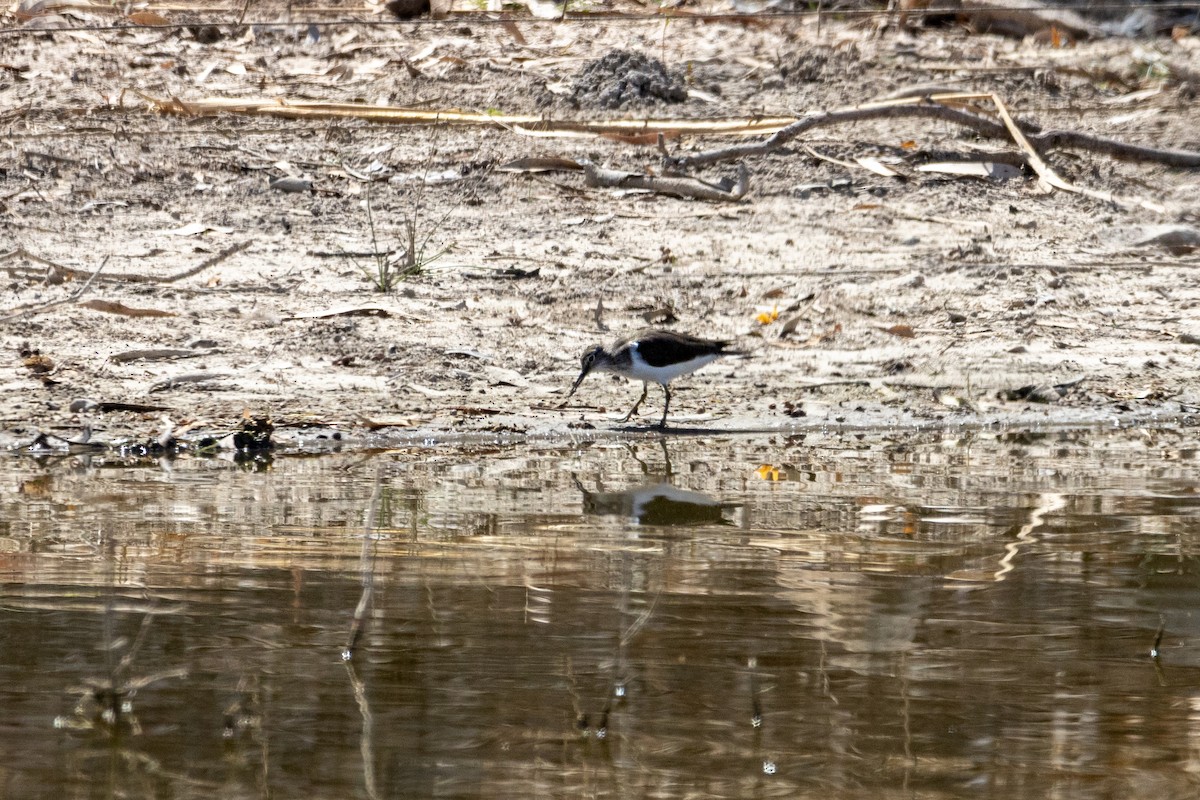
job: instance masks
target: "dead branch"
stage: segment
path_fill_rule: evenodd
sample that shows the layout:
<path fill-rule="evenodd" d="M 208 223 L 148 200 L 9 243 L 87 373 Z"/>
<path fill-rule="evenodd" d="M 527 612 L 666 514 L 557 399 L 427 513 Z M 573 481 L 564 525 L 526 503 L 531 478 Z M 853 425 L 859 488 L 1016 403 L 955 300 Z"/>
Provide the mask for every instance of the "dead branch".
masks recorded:
<path fill-rule="evenodd" d="M 682 198 L 714 201 L 737 202 L 744 197 L 749 186 L 749 169 L 743 164 L 739 164 L 737 180 L 731 185 L 713 185 L 694 178 L 671 176 L 653 176 L 600 168 L 588 162 L 583 162 L 586 185 L 590 187 L 636 189 L 641 189 Z"/>
<path fill-rule="evenodd" d="M 139 273 L 109 273 L 102 278 L 100 282 L 115 283 L 170 283 L 185 279 L 213 266 L 248 247 L 252 240 L 247 240 L 231 246 L 203 261 L 196 266 L 167 276 L 156 276 Z M 19 248 L 8 253 L 0 254 L 0 262 L 21 256 L 49 266 L 54 277 L 58 279 L 70 278 L 75 279 L 87 276 L 93 280 L 96 274 L 55 263 L 30 252 L 24 248 Z M 11 276 L 32 271 L 19 267 L 5 267 Z"/>
<path fill-rule="evenodd" d="M 967 99 L 990 99 L 991 95 L 933 95 L 919 98 L 904 98 L 826 112 L 815 112 L 802 117 L 759 142 L 735 145 L 691 154 L 664 158 L 664 166 L 679 169 L 693 168 L 719 162 L 764 155 L 780 149 L 803 133 L 814 129 L 871 120 L 917 117 L 949 122 L 966 127 L 987 138 L 1011 139 L 1007 126 L 980 114 L 949 106 L 945 102 L 960 102 Z M 1159 163 L 1169 166 L 1191 168 L 1200 167 L 1200 152 L 1139 146 L 1072 131 L 1055 131 L 1041 132 L 1038 126 L 1028 123 L 1016 123 L 1031 144 L 1041 147 L 1065 147 L 1088 150 L 1122 159 Z"/>
<path fill-rule="evenodd" d="M 68 297 L 46 303 L 19 311 L 10 315 L 0 318 L 0 323 L 8 322 L 43 311 L 56 306 L 70 303 L 75 301 L 87 291 L 108 262 L 109 256 L 105 257 L 95 271 L 91 273 L 86 282 L 77 290 Z"/>
<path fill-rule="evenodd" d="M 1200 152 L 1166 148 L 1156 148 L 1132 144 L 1074 131 L 1055 130 L 1026 135 L 1030 142 L 1042 148 L 1065 148 L 1085 150 L 1123 160 L 1147 162 L 1182 168 L 1193 168 L 1200 167 Z"/>

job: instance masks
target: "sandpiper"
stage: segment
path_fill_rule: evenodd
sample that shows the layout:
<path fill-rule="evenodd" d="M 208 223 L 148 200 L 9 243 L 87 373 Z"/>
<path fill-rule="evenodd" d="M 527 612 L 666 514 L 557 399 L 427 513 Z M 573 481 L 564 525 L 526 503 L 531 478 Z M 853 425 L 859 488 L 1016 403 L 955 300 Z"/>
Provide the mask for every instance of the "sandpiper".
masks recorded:
<path fill-rule="evenodd" d="M 692 372 L 724 355 L 742 355 L 741 351 L 728 349 L 730 342 L 719 340 L 710 340 L 665 330 L 647 329 L 617 341 L 608 347 L 596 346 L 588 350 L 582 357 L 582 369 L 568 396 L 573 395 L 586 376 L 593 371 L 609 371 L 630 379 L 643 381 L 643 391 L 640 398 L 621 421 L 626 422 L 630 420 L 647 396 L 649 381 L 657 382 L 664 388 L 665 398 L 663 415 L 658 427 L 665 428 L 671 396 L 668 384 L 673 379 Z"/>

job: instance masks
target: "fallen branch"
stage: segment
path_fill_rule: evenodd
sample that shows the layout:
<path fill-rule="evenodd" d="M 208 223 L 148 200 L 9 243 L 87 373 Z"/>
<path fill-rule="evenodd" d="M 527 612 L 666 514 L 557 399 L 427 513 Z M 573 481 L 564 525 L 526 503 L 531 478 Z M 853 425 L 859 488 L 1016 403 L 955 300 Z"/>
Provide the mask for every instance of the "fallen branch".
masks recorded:
<path fill-rule="evenodd" d="M 713 185 L 694 178 L 673 176 L 653 176 L 601 168 L 583 161 L 586 185 L 590 187 L 631 189 L 641 189 L 688 199 L 731 202 L 740 201 L 745 195 L 749 186 L 749 169 L 743 164 L 739 164 L 737 180 L 730 185 Z"/>
<path fill-rule="evenodd" d="M 1118 198 L 1110 193 L 1091 189 L 1073 184 L 1062 178 L 1046 163 L 1013 119 L 1004 103 L 999 96 L 993 94 L 992 99 L 1000 116 L 1015 142 L 1025 154 L 1030 165 L 1045 183 L 1057 189 L 1079 194 L 1105 202 L 1120 204 L 1135 204 L 1152 211 L 1162 213 L 1167 210 L 1160 204 L 1138 198 Z"/>
<path fill-rule="evenodd" d="M 765 155 L 780 149 L 802 134 L 814 129 L 871 120 L 919 117 L 954 123 L 968 128 L 987 138 L 1008 139 L 1012 137 L 1006 125 L 980 114 L 947 105 L 972 100 L 991 100 L 993 94 L 937 94 L 928 96 L 900 98 L 825 112 L 811 113 L 780 129 L 762 141 L 708 150 L 682 156 L 664 157 L 664 165 L 678 169 L 688 169 L 719 162 Z M 1018 126 L 1031 144 L 1043 147 L 1061 147 L 1089 150 L 1121 159 L 1159 163 L 1169 166 L 1191 168 L 1200 167 L 1200 152 L 1139 146 L 1072 131 L 1042 131 L 1035 125 L 1023 123 Z"/>
<path fill-rule="evenodd" d="M 110 273 L 104 276 L 101 282 L 116 283 L 170 283 L 185 279 L 213 266 L 248 247 L 252 240 L 247 240 L 231 246 L 203 261 L 196 266 L 167 276 L 156 276 L 139 273 Z M 0 262 L 20 256 L 48 265 L 57 279 L 70 278 L 76 279 L 88 276 L 94 278 L 96 274 L 51 262 L 34 254 L 22 247 L 0 256 Z M 11 276 L 24 271 L 33 272 L 26 268 L 6 267 Z"/>
<path fill-rule="evenodd" d="M 25 309 L 5 317 L 0 318 L 0 323 L 8 322 L 46 310 L 53 307 L 70 303 L 75 301 L 87 291 L 108 262 L 109 256 L 105 257 L 95 271 L 91 273 L 86 282 L 77 290 L 68 297 Z"/>

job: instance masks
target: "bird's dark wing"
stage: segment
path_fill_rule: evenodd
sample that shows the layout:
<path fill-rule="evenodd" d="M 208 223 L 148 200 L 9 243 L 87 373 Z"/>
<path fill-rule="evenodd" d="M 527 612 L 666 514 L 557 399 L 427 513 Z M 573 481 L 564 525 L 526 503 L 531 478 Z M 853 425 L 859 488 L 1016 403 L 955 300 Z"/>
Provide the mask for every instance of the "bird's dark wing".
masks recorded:
<path fill-rule="evenodd" d="M 728 353 L 725 348 L 730 344 L 726 341 L 703 339 L 669 331 L 648 331 L 633 337 L 636 342 L 639 355 L 652 367 L 661 367 L 686 361 L 708 355 L 720 355 Z"/>

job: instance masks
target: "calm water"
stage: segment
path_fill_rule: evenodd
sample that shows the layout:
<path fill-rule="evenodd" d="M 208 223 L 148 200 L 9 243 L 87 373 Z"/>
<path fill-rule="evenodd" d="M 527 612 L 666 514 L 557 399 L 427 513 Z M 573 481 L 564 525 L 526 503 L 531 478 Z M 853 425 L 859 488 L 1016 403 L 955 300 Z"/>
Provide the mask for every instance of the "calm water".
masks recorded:
<path fill-rule="evenodd" d="M 203 458 L 132 464 L 111 459 L 3 457 L 0 469 L 0 796 L 83 798 L 628 798 L 1193 797 L 1200 785 L 1200 488 L 1193 432 L 855 435 L 446 449 L 291 458 L 247 466 Z"/>

